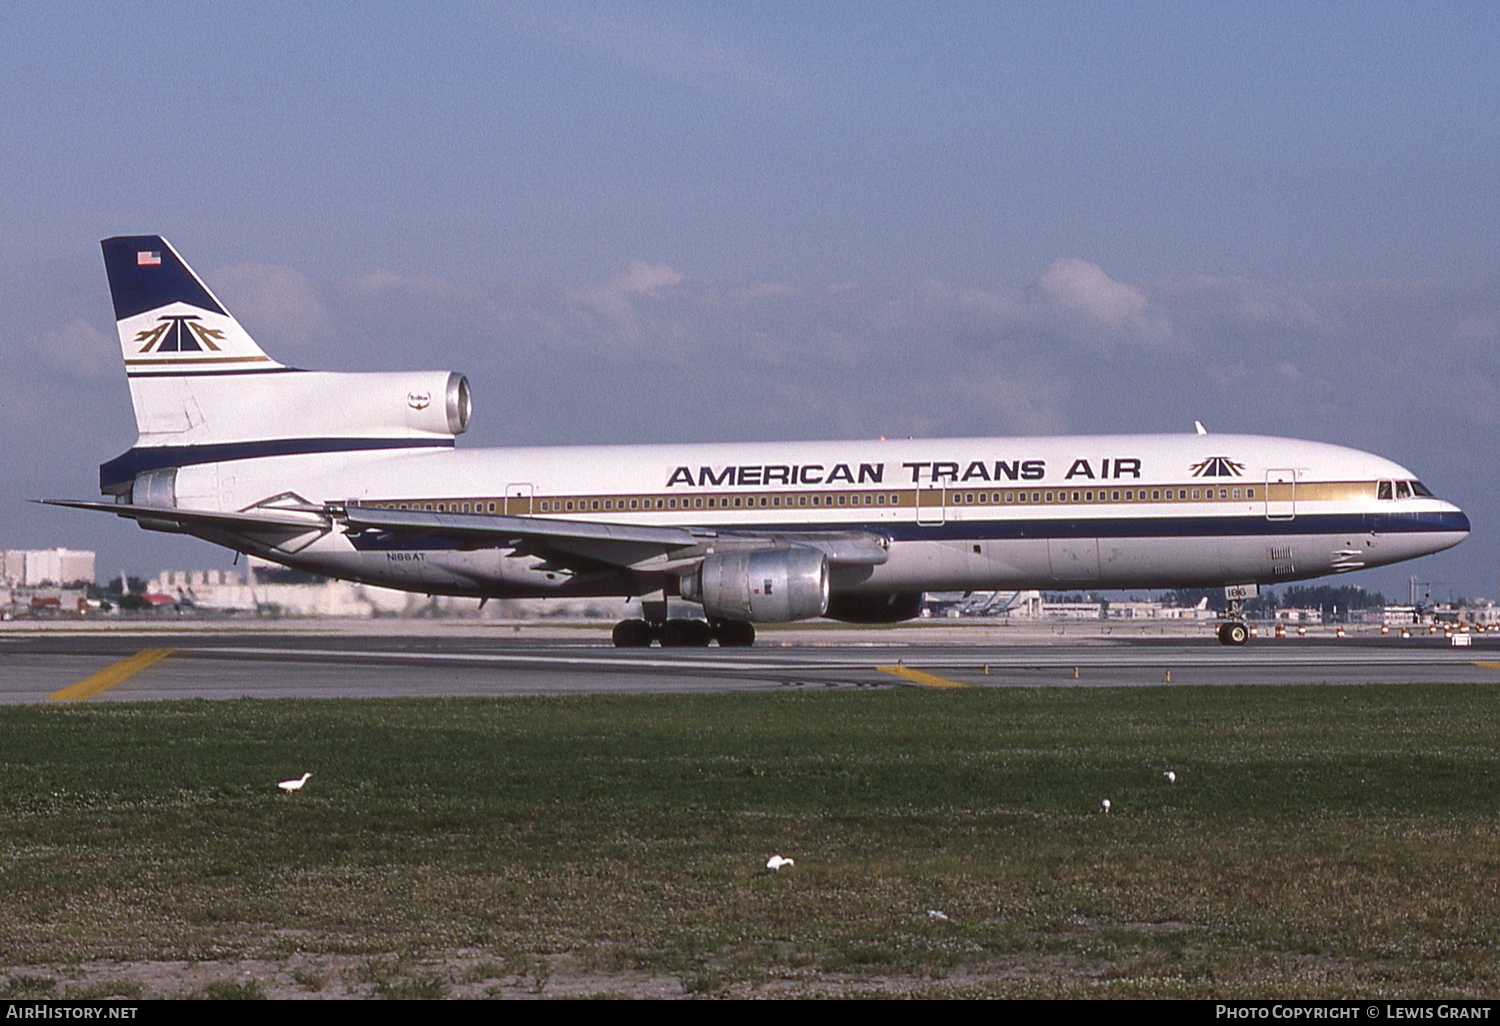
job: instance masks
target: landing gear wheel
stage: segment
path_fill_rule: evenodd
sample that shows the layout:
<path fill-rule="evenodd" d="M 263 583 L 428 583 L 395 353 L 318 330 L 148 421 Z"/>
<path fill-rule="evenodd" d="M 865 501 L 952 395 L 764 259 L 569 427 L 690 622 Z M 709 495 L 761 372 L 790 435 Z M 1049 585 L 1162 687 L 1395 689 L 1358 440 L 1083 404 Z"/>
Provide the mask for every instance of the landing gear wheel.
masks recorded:
<path fill-rule="evenodd" d="M 1220 643 L 1227 646 L 1242 646 L 1246 644 L 1249 638 L 1249 630 L 1245 624 L 1237 622 L 1233 622 L 1220 625 L 1217 632 Z"/>
<path fill-rule="evenodd" d="M 616 624 L 612 632 L 612 639 L 616 648 L 632 648 L 649 647 L 656 633 L 650 624 L 640 619 L 627 619 Z"/>
<path fill-rule="evenodd" d="M 742 621 L 723 621 L 713 626 L 713 631 L 719 642 L 720 647 L 748 647 L 753 646 L 755 639 L 755 629 L 751 623 Z"/>

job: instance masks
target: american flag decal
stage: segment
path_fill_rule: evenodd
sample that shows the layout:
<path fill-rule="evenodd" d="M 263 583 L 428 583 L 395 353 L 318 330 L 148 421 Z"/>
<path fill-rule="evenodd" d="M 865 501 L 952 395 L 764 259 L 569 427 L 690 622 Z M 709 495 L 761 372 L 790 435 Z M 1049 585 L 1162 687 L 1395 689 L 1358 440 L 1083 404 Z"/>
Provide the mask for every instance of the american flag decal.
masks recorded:
<path fill-rule="evenodd" d="M 158 266 L 162 264 L 160 251 L 137 251 L 137 266 Z"/>

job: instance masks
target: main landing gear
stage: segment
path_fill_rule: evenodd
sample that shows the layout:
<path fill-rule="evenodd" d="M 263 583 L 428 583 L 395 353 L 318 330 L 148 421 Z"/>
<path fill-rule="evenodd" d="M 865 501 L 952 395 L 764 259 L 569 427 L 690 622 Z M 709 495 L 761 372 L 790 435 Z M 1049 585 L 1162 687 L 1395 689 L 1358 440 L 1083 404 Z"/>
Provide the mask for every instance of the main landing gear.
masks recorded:
<path fill-rule="evenodd" d="M 706 647 L 716 639 L 721 647 L 748 647 L 754 645 L 755 631 L 752 623 L 740 621 L 719 621 L 709 622 L 693 619 L 672 619 L 654 623 L 641 619 L 627 619 L 616 624 L 611 635 L 615 647 L 628 648 L 648 647 L 654 642 L 658 642 L 664 647 Z"/>

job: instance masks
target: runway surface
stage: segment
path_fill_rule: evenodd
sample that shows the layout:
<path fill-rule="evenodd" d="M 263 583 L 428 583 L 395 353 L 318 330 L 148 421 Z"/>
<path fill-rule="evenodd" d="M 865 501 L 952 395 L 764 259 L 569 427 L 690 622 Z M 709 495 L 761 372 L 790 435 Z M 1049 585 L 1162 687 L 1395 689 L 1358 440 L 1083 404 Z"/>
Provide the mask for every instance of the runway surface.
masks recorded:
<path fill-rule="evenodd" d="M 1455 648 L 1443 636 L 1335 638 L 1329 631 L 1307 639 L 1260 639 L 1241 649 L 1220 647 L 1204 629 L 1172 633 L 1005 631 L 956 628 L 868 631 L 837 628 L 767 632 L 754 648 L 616 650 L 608 644 L 607 629 L 549 630 L 492 625 L 381 628 L 367 623 L 356 626 L 231 629 L 201 624 L 190 630 L 11 630 L 0 633 L 0 704 L 205 698 L 541 695 L 891 687 L 1114 686 L 1216 684 L 1500 683 L 1500 636 L 1478 636 L 1471 647 Z"/>

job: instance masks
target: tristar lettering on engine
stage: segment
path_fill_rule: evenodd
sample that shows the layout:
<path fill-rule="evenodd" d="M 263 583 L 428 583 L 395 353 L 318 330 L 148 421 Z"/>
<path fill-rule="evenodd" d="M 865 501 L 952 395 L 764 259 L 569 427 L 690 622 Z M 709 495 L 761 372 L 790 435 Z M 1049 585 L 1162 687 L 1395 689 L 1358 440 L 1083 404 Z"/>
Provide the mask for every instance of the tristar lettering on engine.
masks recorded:
<path fill-rule="evenodd" d="M 488 449 L 457 448 L 472 413 L 468 380 L 455 372 L 345 373 L 289 368 L 268 356 L 163 237 L 133 236 L 104 239 L 103 252 L 139 435 L 133 447 L 100 467 L 100 488 L 109 500 L 43 500 L 133 519 L 146 529 L 190 534 L 222 546 L 327 576 L 432 594 L 490 597 L 614 596 L 642 598 L 644 617 L 618 623 L 613 638 L 620 646 L 752 644 L 755 624 L 825 617 L 852 622 L 893 622 L 917 616 L 928 590 L 1225 587 L 1242 596 L 1260 585 L 1388 564 L 1443 550 L 1466 538 L 1470 523 L 1459 508 L 1434 496 L 1411 471 L 1376 455 L 1324 443 L 1248 435 L 1148 435 Z M 701 605 L 703 618 L 666 620 L 668 596 Z M 1218 628 L 1225 644 L 1242 644 L 1249 633 L 1233 615 Z"/>

